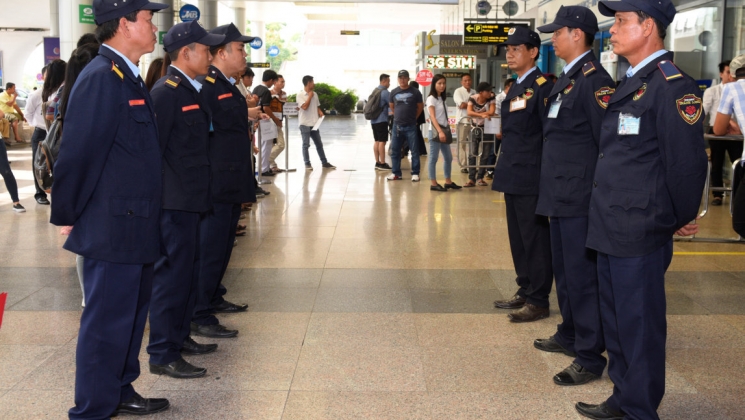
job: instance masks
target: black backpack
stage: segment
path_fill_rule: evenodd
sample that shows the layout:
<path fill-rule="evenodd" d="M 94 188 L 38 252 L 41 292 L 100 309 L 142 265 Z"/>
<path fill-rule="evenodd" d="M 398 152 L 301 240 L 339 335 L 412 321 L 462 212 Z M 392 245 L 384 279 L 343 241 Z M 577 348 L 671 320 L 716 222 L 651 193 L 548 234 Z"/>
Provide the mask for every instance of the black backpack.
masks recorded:
<path fill-rule="evenodd" d="M 53 177 L 52 173 L 54 164 L 58 156 L 61 143 L 62 125 L 62 118 L 58 115 L 50 126 L 45 139 L 39 145 L 33 164 L 35 178 L 40 188 L 50 194 L 53 181 Z"/>
<path fill-rule="evenodd" d="M 371 120 L 376 119 L 380 115 L 383 110 L 383 108 L 380 104 L 382 89 L 375 88 L 373 92 L 370 95 L 363 109 L 363 113 L 366 120 Z"/>

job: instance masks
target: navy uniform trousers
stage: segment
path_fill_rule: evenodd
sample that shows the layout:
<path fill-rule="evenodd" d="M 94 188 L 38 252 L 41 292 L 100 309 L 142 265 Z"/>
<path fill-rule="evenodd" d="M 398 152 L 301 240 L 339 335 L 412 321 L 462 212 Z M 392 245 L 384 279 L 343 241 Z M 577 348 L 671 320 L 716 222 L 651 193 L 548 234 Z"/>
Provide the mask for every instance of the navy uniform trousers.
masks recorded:
<path fill-rule="evenodd" d="M 604 338 L 601 326 L 599 307 L 596 251 L 585 247 L 588 225 L 588 217 L 550 217 L 550 230 L 553 267 L 556 285 L 556 292 L 563 321 L 558 325 L 554 339 L 566 349 L 577 354 L 575 362 L 596 375 L 601 375 L 606 365 L 606 359 L 601 355 L 605 350 Z"/>
<path fill-rule="evenodd" d="M 184 341 L 190 334 L 190 324 L 197 295 L 197 285 L 200 262 L 199 234 L 200 230 L 200 213 L 163 209 L 161 215 L 160 227 L 162 241 L 161 246 L 163 254 L 155 264 L 152 297 L 153 304 L 150 310 L 150 337 L 147 350 L 150 355 L 150 363 L 162 365 L 168 364 L 181 358 L 180 352 Z"/>
<path fill-rule="evenodd" d="M 550 307 L 548 299 L 553 283 L 553 278 L 551 262 L 551 250 L 549 222 L 547 217 L 535 214 L 538 195 L 516 195 L 504 193 L 505 201 L 509 240 L 519 288 L 518 295 L 525 298 L 527 303 L 544 308 Z"/>
<path fill-rule="evenodd" d="M 671 240 L 660 248 L 645 256 L 622 258 L 598 252 L 598 274 L 601 312 L 609 363 L 608 373 L 614 384 L 613 394 L 607 401 L 608 406 L 617 411 L 623 411 L 629 419 L 659 419 L 656 412 L 664 395 L 665 383 L 666 315 L 666 301 L 664 285 L 664 275 L 672 259 L 673 244 Z"/>
<path fill-rule="evenodd" d="M 76 354 L 75 406 L 69 412 L 69 418 L 77 420 L 88 419 L 93 420 L 108 419 L 119 404 L 130 399 L 135 393 L 132 383 L 140 375 L 140 363 L 138 359 L 150 302 L 153 273 L 153 264 L 124 264 L 108 262 L 86 257 L 84 261 L 84 287 L 86 295 L 86 306 L 82 314 Z"/>
<path fill-rule="evenodd" d="M 200 223 L 200 246 L 201 260 L 196 301 L 192 321 L 199 325 L 214 325 L 220 323 L 214 315 L 214 307 L 222 302 L 226 290 L 222 285 L 222 280 L 226 271 L 232 252 L 235 235 L 240 213 L 240 204 L 222 203 L 214 203 L 212 210 L 205 215 Z"/>

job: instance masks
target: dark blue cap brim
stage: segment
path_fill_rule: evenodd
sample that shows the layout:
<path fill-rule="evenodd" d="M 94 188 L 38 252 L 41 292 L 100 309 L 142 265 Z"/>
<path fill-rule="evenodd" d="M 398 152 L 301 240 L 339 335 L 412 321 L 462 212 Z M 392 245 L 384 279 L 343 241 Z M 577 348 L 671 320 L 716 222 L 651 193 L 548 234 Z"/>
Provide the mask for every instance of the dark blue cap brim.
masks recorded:
<path fill-rule="evenodd" d="M 149 3 L 140 8 L 139 10 L 149 10 L 158 11 L 166 9 L 170 7 L 169 5 L 161 3 L 157 3 L 149 2 Z"/>
<path fill-rule="evenodd" d="M 197 43 L 212 47 L 224 44 L 225 36 L 223 35 L 213 34 L 207 33 L 207 35 L 200 39 L 196 41 Z"/>
<path fill-rule="evenodd" d="M 598 5 L 598 9 L 601 14 L 608 17 L 614 17 L 616 12 L 629 12 L 642 10 L 637 7 L 627 2 L 621 1 L 601 1 Z"/>
<path fill-rule="evenodd" d="M 538 32 L 545 33 L 551 33 L 556 31 L 566 26 L 567 25 L 558 24 L 554 22 L 554 23 L 549 24 L 541 26 L 536 28 Z"/>
<path fill-rule="evenodd" d="M 244 36 L 242 36 L 237 39 L 230 42 L 236 42 L 249 43 L 253 41 L 257 37 Z"/>

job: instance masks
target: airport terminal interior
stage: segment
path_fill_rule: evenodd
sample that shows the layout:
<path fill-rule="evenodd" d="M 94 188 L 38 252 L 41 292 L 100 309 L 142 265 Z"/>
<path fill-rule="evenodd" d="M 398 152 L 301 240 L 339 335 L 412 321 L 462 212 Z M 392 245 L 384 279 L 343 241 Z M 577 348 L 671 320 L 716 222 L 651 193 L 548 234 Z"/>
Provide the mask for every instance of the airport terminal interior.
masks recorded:
<path fill-rule="evenodd" d="M 370 124 L 360 112 L 347 116 L 327 116 L 320 129 L 326 155 L 337 169 L 323 169 L 311 145 L 312 172 L 305 169 L 296 117 L 287 117 L 288 149 L 277 158 L 280 168 L 297 169 L 271 177 L 262 187 L 270 193 L 245 213 L 246 235 L 238 238 L 224 280 L 228 301 L 248 304 L 248 312 L 219 316 L 221 324 L 241 331 L 234 339 L 195 339 L 200 343 L 219 343 L 217 352 L 185 359 L 208 370 L 204 377 L 186 380 L 148 373 L 147 326 L 140 355 L 142 373 L 133 386 L 144 397 L 168 397 L 172 407 L 147 419 L 258 419 L 262 420 L 361 419 L 580 419 L 575 402 L 602 403 L 614 389 L 606 371 L 600 379 L 579 387 L 557 387 L 551 378 L 573 361 L 567 355 L 537 351 L 532 341 L 552 335 L 561 319 L 555 293 L 551 293 L 549 318 L 523 324 L 508 322 L 508 310 L 494 309 L 493 301 L 510 298 L 517 289 L 507 233 L 504 196 L 487 186 L 443 192 L 430 191 L 426 170 L 426 156 L 422 156 L 422 182 L 411 182 L 411 157 L 403 160 L 403 181 L 386 181 L 389 172 L 375 170 Z M 6 187 L 0 182 L 0 293 L 8 293 L 0 329 L 0 417 L 4 420 L 63 419 L 74 404 L 75 352 L 82 308 L 75 255 L 61 248 L 66 238 L 50 222 L 50 206 L 35 203 L 30 143 L 10 143 L 7 151 L 26 213 L 15 213 Z M 732 229 L 729 194 L 721 206 L 710 206 L 711 196 L 703 197 L 697 237 L 675 240 L 673 259 L 665 278 L 667 317 L 666 392 L 658 413 L 663 420 L 745 420 L 745 244 Z M 716 63 L 745 51 L 745 6 L 741 0 L 692 1 L 674 1 L 691 19 L 673 25 L 682 59 L 699 67 L 698 79 L 717 80 Z M 386 50 L 385 43 L 405 43 L 403 65 L 382 54 L 383 70 L 392 75 L 403 66 L 415 75 L 422 65 L 422 48 L 437 27 L 437 36 L 462 35 L 464 21 L 473 16 L 477 1 L 453 0 L 423 14 L 437 20 L 431 25 L 421 24 L 421 15 L 408 36 L 365 38 L 367 53 Z M 476 51 L 461 45 L 454 50 L 477 57 L 479 67 L 469 70 L 476 80 L 488 80 L 499 89 L 508 72 L 494 52 Z M 299 91 L 299 76 L 311 66 L 317 81 L 329 81 L 317 56 L 299 51 L 299 60 L 285 66 L 289 94 Z M 596 1 L 529 0 L 516 2 L 519 17 L 536 24 L 563 3 L 590 4 L 597 11 Z M 370 26 L 341 23 L 355 12 L 331 2 L 313 23 L 315 30 L 324 27 L 366 31 Z M 10 26 L 8 17 L 0 18 L 0 63 L 4 84 L 12 74 L 10 51 L 22 42 L 4 27 Z M 366 98 L 382 70 L 355 68 L 362 61 L 351 52 L 347 70 L 359 83 L 358 96 Z M 545 38 L 541 71 L 549 73 L 561 67 Z M 327 37 L 309 31 L 297 48 L 311 51 Z M 689 31 L 710 29 L 715 43 L 695 44 Z M 407 16 L 399 13 L 381 34 L 399 31 Z M 455 160 L 452 179 L 461 186 L 468 181 Z M 309 2 L 274 2 L 282 7 L 308 7 Z M 594 45 L 599 54 L 608 44 L 602 32 Z M 504 2 L 493 2 L 498 19 L 503 21 Z M 258 2 L 220 1 L 223 8 Z M 427 5 L 413 3 L 406 6 L 407 14 Z M 60 0 L 60 4 L 79 6 L 80 0 Z M 443 180 L 442 163 L 437 163 L 438 179 Z M 173 5 L 211 3 L 173 1 Z"/>

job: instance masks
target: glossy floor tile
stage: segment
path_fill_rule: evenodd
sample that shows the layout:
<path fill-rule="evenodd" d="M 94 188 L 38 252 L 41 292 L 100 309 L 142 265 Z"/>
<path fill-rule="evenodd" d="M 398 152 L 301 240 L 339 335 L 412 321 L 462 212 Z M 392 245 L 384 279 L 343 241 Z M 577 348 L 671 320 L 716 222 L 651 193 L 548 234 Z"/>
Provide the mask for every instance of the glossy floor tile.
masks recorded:
<path fill-rule="evenodd" d="M 140 351 L 141 374 L 133 386 L 146 397 L 168 397 L 172 408 L 149 419 L 264 419 L 268 420 L 359 419 L 527 419 L 580 419 L 573 406 L 578 401 L 601 403 L 614 387 L 607 374 L 586 386 L 562 388 L 553 384 L 551 377 L 573 361 L 563 354 L 545 353 L 533 348 L 533 339 L 552 336 L 560 319 L 555 293 L 550 294 L 551 317 L 534 323 L 514 324 L 507 320 L 508 311 L 493 308 L 493 301 L 511 297 L 517 290 L 508 240 L 503 196 L 485 187 L 438 193 L 429 191 L 425 155 L 422 159 L 422 181 L 410 182 L 410 159 L 402 160 L 404 181 L 386 182 L 387 172 L 373 170 L 370 127 L 360 115 L 349 118 L 328 118 L 321 129 L 326 153 L 337 170 L 322 170 L 314 150 L 310 150 L 314 171 L 304 171 L 295 119 L 290 122 L 289 166 L 299 171 L 279 174 L 262 187 L 270 192 L 239 222 L 248 226 L 247 235 L 239 238 L 223 281 L 230 301 L 249 304 L 247 313 L 219 315 L 220 323 L 241 331 L 235 339 L 212 340 L 197 336 L 197 342 L 219 344 L 216 353 L 186 359 L 208 370 L 206 377 L 182 381 L 150 374 L 145 346 Z M 0 419 L 64 418 L 73 404 L 75 363 L 81 296 L 73 255 L 61 248 L 66 238 L 48 223 L 50 208 L 34 203 L 29 146 L 12 146 L 9 154 L 27 213 L 14 214 L 5 188 L 0 182 L 0 291 L 9 293 L 0 335 Z M 745 248 L 742 243 L 683 242 L 674 243 L 675 256 L 665 279 L 668 326 L 665 397 L 658 411 L 662 420 L 741 419 L 745 379 Z M 733 238 L 727 207 L 712 207 L 700 222 L 702 238 Z M 453 165 L 453 180 L 462 185 L 467 178 Z M 438 178 L 442 177 L 442 164 L 438 162 Z"/>

